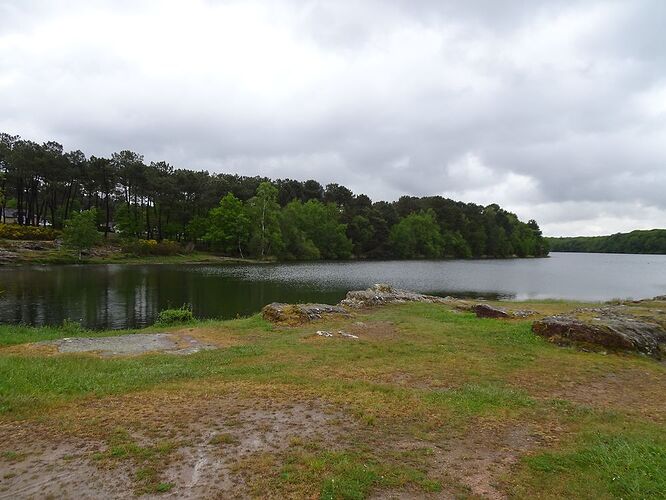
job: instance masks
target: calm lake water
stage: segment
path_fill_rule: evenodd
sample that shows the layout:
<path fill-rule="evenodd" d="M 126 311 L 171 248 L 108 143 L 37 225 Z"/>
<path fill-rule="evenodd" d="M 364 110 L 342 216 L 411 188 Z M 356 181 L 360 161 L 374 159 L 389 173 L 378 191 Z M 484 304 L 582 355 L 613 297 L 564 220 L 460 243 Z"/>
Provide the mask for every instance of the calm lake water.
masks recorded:
<path fill-rule="evenodd" d="M 160 310 L 190 303 L 196 316 L 203 318 L 227 318 L 255 313 L 264 305 L 273 301 L 334 303 L 342 299 L 348 290 L 366 288 L 374 283 L 387 282 L 399 287 L 437 295 L 471 296 L 525 300 L 530 299 L 557 298 L 595 301 L 616 298 L 643 298 L 666 294 L 666 256 L 640 255 L 554 253 L 547 259 L 419 261 L 341 262 L 226 266 L 194 265 L 138 265 L 0 267 L 0 323 L 61 324 L 66 319 L 77 321 L 90 328 L 121 328 L 145 326 L 152 323 Z"/>

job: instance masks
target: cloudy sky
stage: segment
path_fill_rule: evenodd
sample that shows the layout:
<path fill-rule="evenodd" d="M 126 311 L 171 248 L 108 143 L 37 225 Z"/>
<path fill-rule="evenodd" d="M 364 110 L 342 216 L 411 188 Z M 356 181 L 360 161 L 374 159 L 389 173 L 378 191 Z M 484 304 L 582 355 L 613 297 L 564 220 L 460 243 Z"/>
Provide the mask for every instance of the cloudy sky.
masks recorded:
<path fill-rule="evenodd" d="M 666 227 L 666 0 L 583 1 L 411 0 L 248 0 L 236 1 L 216 0 L 0 0 L 0 130 L 39 141 L 58 140 L 68 149 L 82 149 L 86 154 L 105 155 L 126 148 L 143 153 L 148 161 L 164 159 L 177 167 L 342 183 L 375 199 L 395 199 L 401 195 L 440 195 L 483 204 L 497 202 L 525 219 L 536 217 L 547 235 L 602 234 L 638 228 Z"/>

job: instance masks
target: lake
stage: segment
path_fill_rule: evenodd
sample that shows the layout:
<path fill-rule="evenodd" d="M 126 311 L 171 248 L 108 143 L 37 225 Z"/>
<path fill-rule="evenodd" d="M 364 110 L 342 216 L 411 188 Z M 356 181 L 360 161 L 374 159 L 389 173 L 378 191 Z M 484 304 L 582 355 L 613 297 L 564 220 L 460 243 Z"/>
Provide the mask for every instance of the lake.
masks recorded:
<path fill-rule="evenodd" d="M 255 313 L 272 301 L 337 303 L 350 289 L 360 289 L 382 282 L 429 294 L 514 299 L 565 299 L 589 301 L 609 300 L 615 298 L 643 298 L 666 294 L 666 255 L 648 255 L 553 253 L 548 259 L 412 261 L 323 262 L 244 265 L 97 265 L 0 267 L 0 323 L 22 323 L 34 325 L 60 324 L 66 319 L 80 322 L 90 329 L 115 329 L 139 327 L 151 324 L 160 310 L 190 304 L 196 316 L 202 318 L 228 318 Z"/>

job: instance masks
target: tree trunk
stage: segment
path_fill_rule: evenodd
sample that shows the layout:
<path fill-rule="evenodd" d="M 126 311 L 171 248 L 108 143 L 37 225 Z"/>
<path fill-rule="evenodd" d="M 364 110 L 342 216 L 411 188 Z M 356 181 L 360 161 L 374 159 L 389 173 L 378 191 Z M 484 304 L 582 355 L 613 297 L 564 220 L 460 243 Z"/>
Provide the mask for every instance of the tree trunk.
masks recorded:
<path fill-rule="evenodd" d="M 109 197 L 109 193 L 108 191 L 104 194 L 106 194 L 105 201 L 106 209 L 106 213 L 105 230 L 104 237 L 107 238 L 110 231 L 110 210 Z"/>

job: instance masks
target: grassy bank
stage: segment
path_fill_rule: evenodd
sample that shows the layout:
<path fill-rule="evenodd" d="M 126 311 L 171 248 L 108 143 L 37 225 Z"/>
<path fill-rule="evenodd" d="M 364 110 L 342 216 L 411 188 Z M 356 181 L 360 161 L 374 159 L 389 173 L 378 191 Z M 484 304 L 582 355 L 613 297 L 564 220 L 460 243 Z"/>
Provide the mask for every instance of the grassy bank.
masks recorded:
<path fill-rule="evenodd" d="M 56 247 L 55 243 L 51 241 L 40 242 L 4 241 L 0 240 L 0 265 L 50 265 L 73 264 L 106 264 L 111 263 L 134 264 L 152 264 L 156 263 L 173 264 L 193 264 L 206 263 L 217 264 L 256 263 L 262 261 L 225 257 L 211 253 L 198 251 L 178 253 L 171 255 L 138 255 L 124 251 L 120 246 L 113 244 L 96 246 L 89 254 L 84 254 L 80 259 L 77 251 Z"/>
<path fill-rule="evenodd" d="M 145 331 L 167 331 L 215 344 L 220 348 L 183 357 L 165 354 L 107 358 L 94 355 L 60 355 L 44 351 L 29 342 L 90 334 L 71 325 L 63 329 L 0 327 L 0 488 L 21 487 L 21 474 L 51 477 L 56 492 L 72 493 L 77 477 L 98 476 L 103 492 L 109 482 L 122 485 L 131 493 L 161 493 L 232 496 L 358 498 L 374 495 L 546 498 L 658 498 L 666 495 L 666 406 L 666 366 L 641 356 L 591 353 L 557 347 L 532 334 L 529 320 L 491 320 L 432 304 L 407 304 L 360 312 L 350 319 L 328 320 L 300 327 L 274 327 L 257 316 L 230 321 L 210 321 Z M 36 466 L 45 451 L 63 448 L 62 456 L 50 459 L 51 473 Z M 573 304 L 532 302 L 529 307 L 546 312 L 565 310 Z M 359 340 L 319 337 L 317 330 L 353 332 Z M 57 470 L 68 469 L 71 485 L 58 484 Z M 100 332 L 96 335 L 134 334 L 129 332 Z"/>

